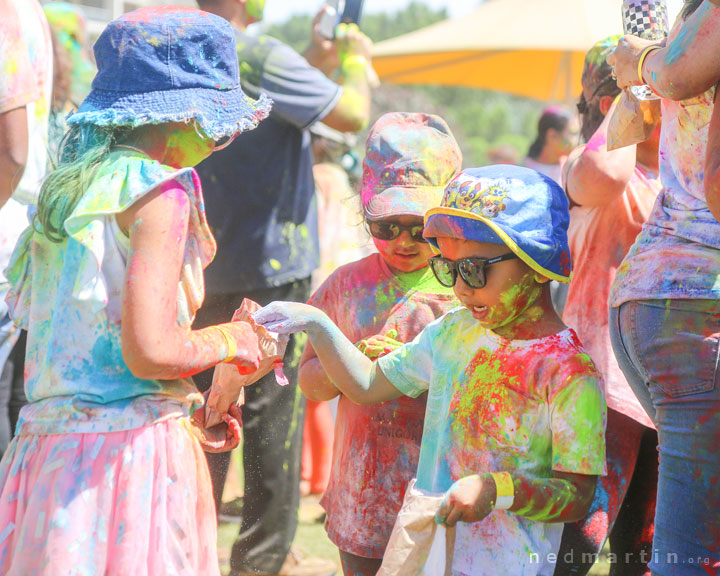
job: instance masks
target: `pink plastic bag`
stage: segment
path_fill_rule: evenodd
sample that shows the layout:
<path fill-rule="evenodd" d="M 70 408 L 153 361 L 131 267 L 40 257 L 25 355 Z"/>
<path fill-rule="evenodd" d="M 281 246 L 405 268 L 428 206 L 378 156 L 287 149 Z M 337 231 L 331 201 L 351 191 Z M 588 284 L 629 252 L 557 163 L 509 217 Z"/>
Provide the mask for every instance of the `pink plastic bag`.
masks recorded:
<path fill-rule="evenodd" d="M 243 388 L 256 382 L 274 369 L 276 379 L 279 385 L 285 385 L 289 383 L 282 370 L 282 361 L 289 338 L 285 336 L 270 332 L 263 327 L 256 325 L 251 315 L 262 308 L 259 304 L 249 299 L 244 299 L 242 304 L 232 317 L 232 322 L 245 322 L 251 325 L 258 338 L 258 347 L 260 354 L 260 364 L 258 370 L 246 375 L 239 367 L 232 364 L 219 364 L 215 367 L 211 389 L 207 400 L 205 417 L 207 427 L 211 427 L 222 422 L 222 414 L 228 412 L 230 406 L 234 403 L 241 406 L 244 401 Z"/>

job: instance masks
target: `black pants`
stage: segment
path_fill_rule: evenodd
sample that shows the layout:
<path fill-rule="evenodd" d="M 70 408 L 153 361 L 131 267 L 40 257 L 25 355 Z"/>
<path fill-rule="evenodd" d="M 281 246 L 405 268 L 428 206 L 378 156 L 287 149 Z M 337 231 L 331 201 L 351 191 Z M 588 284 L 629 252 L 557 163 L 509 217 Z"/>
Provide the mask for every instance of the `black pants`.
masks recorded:
<path fill-rule="evenodd" d="M 4 454 L 13 436 L 20 410 L 27 402 L 24 390 L 24 373 L 26 342 L 26 333 L 23 329 L 20 335 L 0 373 L 0 459 Z"/>
<path fill-rule="evenodd" d="M 305 339 L 303 335 L 295 335 L 290 341 L 284 361 L 284 371 L 291 384 L 286 387 L 277 386 L 273 372 L 245 390 L 245 404 L 242 410 L 243 421 L 245 486 L 241 529 L 232 549 L 231 564 L 233 571 L 275 574 L 279 571 L 290 549 L 298 523 L 300 469 L 304 415 L 304 399 L 297 385 L 297 369 Z M 229 321 L 245 296 L 263 305 L 276 300 L 306 302 L 310 294 L 310 278 L 280 287 L 255 292 L 207 297 L 202 309 L 198 312 L 194 328 L 200 328 Z M 216 504 L 219 508 L 230 459 L 230 453 L 207 454 Z M 194 376 L 198 387 L 202 392 L 211 386 L 212 370 Z"/>

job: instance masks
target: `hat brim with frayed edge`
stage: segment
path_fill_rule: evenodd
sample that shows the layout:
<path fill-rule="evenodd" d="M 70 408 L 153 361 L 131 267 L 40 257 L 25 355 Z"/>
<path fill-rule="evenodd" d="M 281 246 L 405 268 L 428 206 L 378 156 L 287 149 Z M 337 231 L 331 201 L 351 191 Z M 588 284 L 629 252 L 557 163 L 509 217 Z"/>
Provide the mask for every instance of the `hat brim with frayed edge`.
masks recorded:
<path fill-rule="evenodd" d="M 263 95 L 256 101 L 249 98 L 239 86 L 228 90 L 219 90 L 207 88 L 186 88 L 170 90 L 139 92 L 123 92 L 93 89 L 76 112 L 67 118 L 68 125 L 90 124 L 100 126 L 119 126 L 138 127 L 143 125 L 195 121 L 197 126 L 207 137 L 216 140 L 254 129 L 260 121 L 267 117 L 271 108 L 271 101 Z"/>
<path fill-rule="evenodd" d="M 368 220 L 377 220 L 394 216 L 417 216 L 423 219 L 427 211 L 440 205 L 444 192 L 444 187 L 392 187 L 372 196 L 365 209 L 365 215 Z"/>
<path fill-rule="evenodd" d="M 459 209 L 443 207 L 437 207 L 427 212 L 425 219 L 424 236 L 430 244 L 437 248 L 437 237 L 447 237 L 505 245 L 532 269 L 546 277 L 564 283 L 570 283 L 573 273 L 569 270 L 570 262 L 568 253 L 567 271 L 561 269 L 562 262 L 544 262 L 542 255 L 552 256 L 555 252 L 554 248 L 534 240 L 526 235 L 521 235 L 511 230 L 503 228 L 488 218 Z M 485 226 L 478 226 L 479 222 Z M 534 253 L 536 258 L 529 254 Z"/>

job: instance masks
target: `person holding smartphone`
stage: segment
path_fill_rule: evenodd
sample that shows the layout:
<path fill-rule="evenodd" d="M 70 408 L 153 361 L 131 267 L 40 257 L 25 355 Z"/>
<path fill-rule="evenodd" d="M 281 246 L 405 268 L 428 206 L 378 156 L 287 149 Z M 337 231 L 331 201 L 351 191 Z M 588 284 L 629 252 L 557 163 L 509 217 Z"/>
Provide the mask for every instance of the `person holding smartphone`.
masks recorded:
<path fill-rule="evenodd" d="M 246 296 L 264 305 L 275 300 L 307 301 L 311 292 L 311 274 L 319 265 L 318 217 L 312 169 L 313 161 L 309 128 L 320 121 L 342 132 L 357 132 L 369 124 L 370 94 L 367 78 L 371 57 L 371 41 L 354 27 L 341 27 L 334 42 L 319 34 L 320 15 L 315 21 L 310 47 L 302 55 L 273 37 L 247 35 L 246 26 L 263 18 L 264 0 L 198 0 L 199 8 L 225 18 L 235 28 L 242 86 L 254 98 L 264 92 L 274 103 L 269 119 L 246 139 L 240 139 L 197 168 L 204 184 L 208 220 L 218 242 L 218 252 L 206 273 L 206 300 L 196 319 L 196 328 L 228 320 Z M 240 532 L 231 552 L 232 574 L 331 574 L 336 570 L 333 564 L 298 558 L 291 548 L 298 521 L 300 470 L 304 401 L 296 383 L 302 340 L 293 338 L 288 346 L 284 370 L 293 385 L 279 388 L 271 376 L 246 389 L 246 403 L 243 408 L 244 434 L 245 491 Z M 220 502 L 230 457 L 208 455 L 218 506 Z M 195 377 L 200 389 L 211 386 L 211 372 Z M 339 84 L 327 77 L 339 69 Z"/>

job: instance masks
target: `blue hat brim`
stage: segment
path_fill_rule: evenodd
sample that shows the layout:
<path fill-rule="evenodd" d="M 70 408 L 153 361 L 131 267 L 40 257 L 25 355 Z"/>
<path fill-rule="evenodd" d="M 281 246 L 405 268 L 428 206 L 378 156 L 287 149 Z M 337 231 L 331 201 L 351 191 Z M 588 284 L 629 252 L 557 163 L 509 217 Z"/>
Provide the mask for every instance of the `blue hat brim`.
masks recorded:
<path fill-rule="evenodd" d="M 444 207 L 437 207 L 427 212 L 425 217 L 424 236 L 430 244 L 437 248 L 437 237 L 448 237 L 474 241 L 505 245 L 532 269 L 546 277 L 562 283 L 569 283 L 572 278 L 572 272 L 564 273 L 560 270 L 548 269 L 531 256 L 520 246 L 529 244 L 528 239 L 519 237 L 517 233 L 512 230 L 506 229 L 489 219 L 482 216 L 459 209 Z M 478 226 L 479 222 L 485 226 Z"/>
<path fill-rule="evenodd" d="M 76 112 L 70 115 L 67 120 L 68 125 L 92 124 L 99 126 L 120 126 L 137 127 L 143 125 L 194 121 L 208 138 L 216 140 L 254 129 L 260 121 L 267 117 L 271 108 L 271 101 L 263 95 L 256 101 L 249 98 L 239 86 L 228 90 L 219 90 L 207 88 L 192 88 L 134 93 L 93 89 Z"/>

